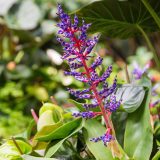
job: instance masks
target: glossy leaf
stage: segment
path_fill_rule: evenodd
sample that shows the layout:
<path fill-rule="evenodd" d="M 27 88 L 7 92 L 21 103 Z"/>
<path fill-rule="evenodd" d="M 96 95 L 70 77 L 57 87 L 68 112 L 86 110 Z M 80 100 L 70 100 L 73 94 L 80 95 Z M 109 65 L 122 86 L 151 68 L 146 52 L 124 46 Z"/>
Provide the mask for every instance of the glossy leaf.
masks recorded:
<path fill-rule="evenodd" d="M 81 9 L 75 13 L 82 17 L 88 22 L 92 23 L 91 32 L 99 32 L 107 34 L 107 36 L 112 37 L 127 38 L 136 35 L 140 33 L 139 27 L 143 29 L 146 32 L 151 32 L 159 30 L 157 25 L 148 11 L 140 0 L 127 1 L 109 0 L 102 0 L 100 1 L 96 1 Z M 159 1 L 155 0 L 151 0 L 150 4 L 157 14 L 158 15 L 160 15 L 160 5 Z"/>
<path fill-rule="evenodd" d="M 62 140 L 58 140 L 51 142 L 46 151 L 45 157 L 50 157 L 60 148 L 64 141 L 70 137 L 75 134 L 80 130 L 81 130 L 84 125 L 84 123 L 83 119 L 77 119 L 73 121 L 72 120 L 72 124 L 70 121 L 68 124 L 66 124 L 69 128 L 69 124 L 70 125 L 72 132 L 69 132 L 71 133 L 65 136 L 64 135 Z M 63 129 L 64 129 L 62 133 L 61 132 L 62 130 L 62 128 L 59 130 L 60 134 L 63 134 L 63 132 L 65 132 L 66 125 Z M 72 126 L 73 122 L 75 123 L 76 122 L 77 124 L 75 128 L 73 130 Z"/>
<path fill-rule="evenodd" d="M 36 133 L 38 134 L 35 135 L 35 139 L 37 139 L 39 141 L 48 141 L 64 138 L 68 136 L 70 134 L 82 123 L 82 119 L 80 118 L 81 119 L 76 119 L 67 123 L 62 125 L 63 126 L 56 127 L 56 130 L 53 126 L 53 129 L 51 126 L 47 126 L 43 127 L 43 129 Z"/>
<path fill-rule="evenodd" d="M 116 93 L 117 100 L 118 99 L 122 99 L 122 106 L 125 111 L 129 113 L 134 112 L 141 104 L 144 98 L 145 92 L 144 88 L 143 87 L 143 86 L 138 85 L 126 84 L 119 88 L 118 89 Z"/>
<path fill-rule="evenodd" d="M 97 160 L 106 160 L 106 156 L 109 160 L 113 160 L 112 154 L 108 147 L 105 147 L 102 142 L 99 142 L 95 143 L 90 141 L 90 138 L 92 138 L 100 136 L 104 134 L 106 130 L 105 127 L 104 127 L 98 122 L 94 119 L 90 120 L 87 120 L 85 123 L 85 125 L 83 131 L 83 132 L 85 139 L 86 144 L 89 149 L 93 155 L 94 155 Z"/>
<path fill-rule="evenodd" d="M 148 82 L 148 87 L 146 92 L 145 97 L 141 105 L 135 112 L 131 113 L 128 114 L 128 118 L 127 118 L 125 134 L 124 141 L 124 148 L 129 157 L 134 159 L 149 160 L 150 155 L 152 150 L 153 140 L 152 129 L 150 120 L 149 105 L 151 92 L 150 89 L 151 85 L 149 80 Z"/>
<path fill-rule="evenodd" d="M 2 159 L 9 160 L 13 159 L 14 160 L 21 160 L 20 154 L 17 148 L 13 142 L 12 140 L 8 140 L 7 142 L 0 146 L 0 160 Z M 32 148 L 29 144 L 24 142 L 25 141 L 17 140 L 16 141 L 17 143 L 22 152 L 22 153 L 26 154 L 31 153 L 32 149 Z"/>
<path fill-rule="evenodd" d="M 22 155 L 22 158 L 25 160 L 58 160 L 54 158 L 50 158 L 36 157 L 28 155 Z"/>
<path fill-rule="evenodd" d="M 43 127 L 43 128 L 39 130 L 36 134 L 34 138 L 36 139 L 40 137 L 45 137 L 49 135 L 51 135 L 49 134 L 55 131 L 55 130 L 61 126 L 62 126 L 62 122 L 61 121 L 55 124 L 52 124 L 44 126 Z"/>
<path fill-rule="evenodd" d="M 44 133 L 44 130 L 46 130 L 46 127 L 45 126 L 51 126 L 50 127 L 49 131 L 50 131 L 52 127 L 52 130 L 57 128 L 58 127 L 63 124 L 63 118 L 62 114 L 63 110 L 60 107 L 50 103 L 44 103 L 42 107 L 39 112 L 39 117 L 40 115 L 37 125 L 37 129 L 38 131 L 42 130 L 42 128 Z M 44 127 L 45 127 L 45 129 L 43 129 Z"/>
<path fill-rule="evenodd" d="M 85 110 L 82 105 L 82 104 L 72 99 L 69 99 L 68 101 L 73 104 L 76 106 L 74 107 L 76 107 L 81 111 L 85 111 Z"/>
<path fill-rule="evenodd" d="M 40 117 L 42 113 L 48 110 L 54 111 L 55 110 L 60 111 L 58 112 L 63 113 L 63 109 L 60 107 L 54 104 L 50 103 L 44 103 L 40 109 L 39 111 L 39 115 Z"/>
<path fill-rule="evenodd" d="M 43 127 L 56 124 L 58 122 L 55 122 L 53 116 L 53 112 L 50 110 L 48 110 L 44 112 L 40 117 L 37 124 L 37 130 L 40 131 Z"/>

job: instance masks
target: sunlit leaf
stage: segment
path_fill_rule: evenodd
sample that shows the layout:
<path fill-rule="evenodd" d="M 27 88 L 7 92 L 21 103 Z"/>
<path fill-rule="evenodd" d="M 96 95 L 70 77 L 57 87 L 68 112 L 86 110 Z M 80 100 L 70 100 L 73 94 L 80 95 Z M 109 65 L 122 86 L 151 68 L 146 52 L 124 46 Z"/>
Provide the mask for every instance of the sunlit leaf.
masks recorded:
<path fill-rule="evenodd" d="M 22 158 L 25 160 L 58 160 L 54 158 L 50 158 L 36 157 L 28 155 L 22 155 Z"/>
<path fill-rule="evenodd" d="M 66 137 L 70 134 L 82 123 L 82 119 L 80 118 L 81 119 L 76 119 L 72 121 L 62 125 L 63 126 L 57 126 L 56 129 L 53 125 L 53 129 L 51 126 L 47 126 L 43 127 L 43 129 L 36 133 L 38 134 L 35 135 L 35 139 L 37 139 L 39 141 L 49 141 L 59 139 L 65 138 Z"/>
<path fill-rule="evenodd" d="M 56 140 L 52 142 L 51 142 L 46 151 L 45 157 L 50 157 L 60 148 L 64 141 L 70 137 L 75 134 L 80 130 L 81 130 L 84 125 L 84 121 L 81 119 L 77 119 L 73 121 L 66 124 L 66 126 L 62 126 L 62 128 L 60 128 L 55 135 L 55 137 L 57 133 L 57 136 L 59 136 L 59 133 L 62 138 L 63 136 L 63 139 Z M 67 130 L 70 130 L 70 132 L 67 131 L 69 133 L 68 134 L 64 133 Z M 76 123 L 76 127 L 75 125 Z M 74 125 L 74 129 L 73 127 Z M 60 137 L 56 137 L 58 138 Z M 68 127 L 70 128 L 67 128 Z"/>

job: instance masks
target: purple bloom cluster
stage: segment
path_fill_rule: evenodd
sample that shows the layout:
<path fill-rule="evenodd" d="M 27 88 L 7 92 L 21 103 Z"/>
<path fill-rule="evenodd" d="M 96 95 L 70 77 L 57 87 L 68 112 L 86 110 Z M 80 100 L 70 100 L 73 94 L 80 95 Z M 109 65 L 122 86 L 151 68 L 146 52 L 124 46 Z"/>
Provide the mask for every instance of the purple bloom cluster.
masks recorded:
<path fill-rule="evenodd" d="M 82 104 L 86 111 L 86 112 L 73 113 L 73 116 L 78 117 L 82 117 L 87 119 L 92 118 L 101 114 L 94 112 L 88 110 L 99 106 L 104 107 L 104 111 L 101 115 L 107 114 L 107 112 L 113 112 L 120 106 L 121 100 L 116 101 L 116 97 L 114 94 L 116 90 L 117 86 L 117 82 L 116 78 L 111 86 L 109 87 L 105 79 L 109 78 L 112 71 L 112 66 L 109 66 L 105 72 L 101 75 L 97 75 L 96 68 L 102 64 L 103 60 L 102 58 L 98 56 L 93 63 L 88 67 L 87 62 L 92 56 L 90 54 L 92 50 L 98 41 L 98 35 L 91 39 L 87 38 L 87 31 L 91 24 L 86 24 L 82 18 L 82 26 L 79 26 L 79 20 L 76 14 L 72 22 L 70 15 L 64 13 L 60 4 L 58 4 L 58 14 L 61 21 L 56 25 L 61 29 L 57 32 L 61 36 L 56 38 L 62 45 L 64 50 L 64 54 L 61 58 L 67 61 L 70 67 L 70 71 L 64 71 L 65 75 L 73 76 L 76 79 L 87 84 L 89 88 L 82 90 L 78 90 L 68 89 L 69 92 L 78 99 L 88 99 L 89 103 Z M 97 141 L 102 140 L 105 144 L 111 140 L 112 136 L 108 134 L 100 137 Z"/>
<path fill-rule="evenodd" d="M 81 117 L 87 119 L 93 118 L 96 114 L 95 113 L 91 111 L 86 111 L 88 112 L 77 112 L 76 114 L 76 112 L 72 114 L 73 116 L 77 117 Z"/>
<path fill-rule="evenodd" d="M 113 136 L 107 133 L 106 133 L 103 135 L 95 138 L 91 138 L 90 141 L 96 142 L 101 141 L 103 141 L 104 145 L 106 146 L 108 142 L 109 142 L 113 139 L 115 138 L 111 137 Z"/>
<path fill-rule="evenodd" d="M 148 65 L 147 63 L 143 69 L 139 67 L 139 66 L 135 61 L 134 66 L 133 74 L 135 77 L 135 79 L 139 80 L 137 79 L 141 79 L 141 77 L 142 77 L 144 73 L 146 73 L 149 68 L 149 63 Z"/>

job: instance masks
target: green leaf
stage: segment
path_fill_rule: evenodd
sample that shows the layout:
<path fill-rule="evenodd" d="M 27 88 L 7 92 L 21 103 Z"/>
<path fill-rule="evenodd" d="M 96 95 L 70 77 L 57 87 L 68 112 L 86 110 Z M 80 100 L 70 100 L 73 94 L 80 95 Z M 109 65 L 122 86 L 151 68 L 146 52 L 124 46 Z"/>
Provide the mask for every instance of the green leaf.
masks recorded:
<path fill-rule="evenodd" d="M 0 146 L 0 160 L 2 159 L 5 160 L 3 159 L 8 160 L 23 160 L 20 158 L 20 154 L 17 148 L 13 142 L 12 140 L 8 140 L 7 142 Z M 22 152 L 22 153 L 26 154 L 31 153 L 32 149 L 32 148 L 29 144 L 25 142 L 20 140 L 16 140 L 17 143 Z"/>
<path fill-rule="evenodd" d="M 128 113 L 124 112 L 113 112 L 112 115 L 112 120 L 114 127 L 115 132 L 116 134 L 116 138 L 121 145 L 122 146 L 123 146 L 124 138 L 124 134 L 126 125 L 126 121 Z"/>
<path fill-rule="evenodd" d="M 35 120 L 32 120 L 29 124 L 29 125 L 26 130 L 22 133 L 19 134 L 14 137 L 18 138 L 23 138 L 29 140 L 31 136 L 32 130 L 36 125 Z"/>
<path fill-rule="evenodd" d="M 129 157 L 134 159 L 137 160 L 141 159 L 142 160 L 149 160 L 150 155 L 152 150 L 153 140 L 153 136 L 151 124 L 150 120 L 150 116 L 149 107 L 151 91 L 150 92 L 151 84 L 149 80 L 148 83 L 148 89 L 146 92 L 145 97 L 141 105 L 135 112 L 131 113 L 128 114 L 128 118 L 127 118 L 125 134 L 124 141 L 124 148 Z M 146 86 L 146 81 L 145 84 Z"/>
<path fill-rule="evenodd" d="M 75 107 L 76 107 L 81 111 L 85 111 L 84 106 L 83 108 L 82 103 L 80 103 L 72 99 L 68 99 L 68 103 L 69 102 L 75 105 Z"/>
<path fill-rule="evenodd" d="M 86 144 L 89 149 L 94 156 L 95 156 L 96 160 L 106 160 L 106 158 L 107 156 L 107 159 L 111 160 L 115 159 L 112 156 L 112 154 L 108 147 L 105 147 L 102 142 L 99 142 L 95 143 L 90 141 L 90 137 L 91 138 L 97 137 L 103 135 L 106 131 L 105 127 L 102 126 L 99 122 L 94 119 L 90 119 L 92 120 L 87 120 L 84 127 L 83 132 L 85 139 Z"/>
<path fill-rule="evenodd" d="M 58 112 L 63 113 L 63 109 L 60 107 L 54 104 L 50 103 L 44 103 L 41 108 L 39 112 L 39 116 L 41 116 L 42 113 L 48 110 L 54 111 L 55 110 L 60 111 Z"/>
<path fill-rule="evenodd" d="M 57 129 L 53 128 L 51 127 L 53 126 L 47 126 L 43 127 L 43 129 L 36 133 L 38 134 L 35 135 L 35 139 L 37 139 L 39 141 L 48 141 L 64 138 L 66 137 L 74 131 L 77 127 L 78 126 L 82 123 L 82 119 L 80 118 L 81 119 L 76 119 L 63 125 L 56 128 Z"/>
<path fill-rule="evenodd" d="M 59 121 L 55 121 L 54 119 L 54 115 L 57 119 L 57 116 L 61 116 L 59 115 L 55 115 L 60 113 L 58 113 L 58 112 L 53 115 L 53 112 L 50 110 L 48 110 L 44 112 L 39 118 L 37 125 L 37 130 L 39 131 L 43 129 L 44 127 L 48 126 L 52 127 L 50 126 L 56 126 L 57 123 L 59 124 L 57 126 L 62 125 L 62 118 L 59 119 Z"/>
<path fill-rule="evenodd" d="M 158 151 L 154 157 L 153 156 L 152 160 L 159 160 L 160 158 L 160 151 Z"/>
<path fill-rule="evenodd" d="M 134 112 L 141 104 L 144 98 L 145 92 L 144 87 L 141 85 L 125 84 L 127 85 L 122 85 L 122 87 L 118 88 L 118 89 L 116 93 L 117 100 L 118 99 L 122 99 L 122 105 L 124 110 L 129 113 Z"/>
<path fill-rule="evenodd" d="M 6 16 L 6 20 L 9 27 L 13 29 L 17 29 L 30 30 L 35 28 L 38 24 L 41 18 L 41 12 L 39 7 L 31 0 L 26 0 L 28 1 L 23 1 L 19 4 L 15 5 L 9 10 L 9 14 Z"/>
<path fill-rule="evenodd" d="M 63 124 L 63 118 L 62 114 L 63 112 L 62 108 L 61 108 L 58 106 L 51 103 L 44 103 L 39 112 L 39 119 L 37 125 L 37 130 L 39 131 L 43 129 L 43 132 L 47 133 L 45 132 L 47 131 L 46 128 L 47 126 L 50 127 L 49 131 L 53 130 L 54 129 L 55 129 Z M 45 129 L 42 128 L 46 127 L 45 128 Z"/>
<path fill-rule="evenodd" d="M 146 32 L 151 32 L 159 30 L 157 25 L 148 11 L 140 0 L 127 1 L 109 0 L 102 0 L 100 1 L 96 1 L 81 9 L 75 13 L 82 17 L 88 22 L 93 24 L 92 25 L 90 31 L 93 32 L 100 32 L 106 34 L 111 37 L 127 38 L 140 34 L 139 26 Z M 160 5 L 159 1 L 155 0 L 151 0 L 150 4 L 157 14 L 158 15 L 160 15 Z"/>
<path fill-rule="evenodd" d="M 58 140 L 51 142 L 46 151 L 45 157 L 50 157 L 60 148 L 64 141 L 76 133 L 80 130 L 81 130 L 84 125 L 84 120 L 82 119 L 77 119 L 75 120 L 70 122 L 66 124 L 67 125 L 63 127 L 57 131 L 57 135 L 60 134 L 62 135 L 63 134 L 63 138 L 62 140 Z M 67 130 L 65 129 L 69 130 L 69 129 L 71 130 L 69 134 L 67 136 L 66 132 L 64 135 L 63 131 L 64 132 Z M 73 127 L 76 123 L 76 127 L 73 128 Z M 71 128 L 67 128 L 68 127 L 69 127 Z"/>
<path fill-rule="evenodd" d="M 36 157 L 28 155 L 22 155 L 22 158 L 25 160 L 58 160 L 54 158 L 50 158 Z"/>

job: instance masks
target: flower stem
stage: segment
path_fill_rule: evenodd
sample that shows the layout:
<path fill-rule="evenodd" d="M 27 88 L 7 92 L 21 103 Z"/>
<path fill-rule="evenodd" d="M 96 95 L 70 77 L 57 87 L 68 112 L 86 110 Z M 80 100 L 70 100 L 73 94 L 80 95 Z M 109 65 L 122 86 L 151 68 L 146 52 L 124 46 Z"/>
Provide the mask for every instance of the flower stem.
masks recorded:
<path fill-rule="evenodd" d="M 34 110 L 35 109 L 31 109 L 31 113 L 33 118 L 34 118 L 35 122 L 38 123 L 38 117 Z"/>
<path fill-rule="evenodd" d="M 96 88 L 96 84 L 93 84 L 92 87 L 93 92 L 96 99 L 99 104 L 100 109 L 105 122 L 106 127 L 107 129 L 111 129 L 112 127 L 110 126 L 112 126 L 109 118 L 108 114 L 107 114 L 103 104 L 102 101 L 101 97 L 100 97 Z M 87 78 L 90 79 L 91 77 L 89 69 L 85 60 L 82 56 L 80 57 L 84 67 Z M 76 38 L 75 36 L 74 39 L 77 45 L 78 50 L 80 51 L 80 46 L 79 42 Z"/>

